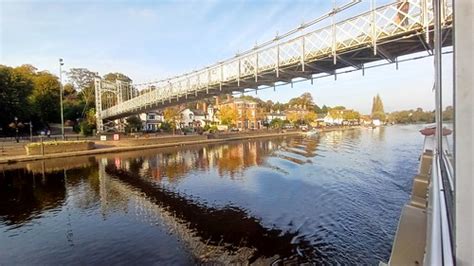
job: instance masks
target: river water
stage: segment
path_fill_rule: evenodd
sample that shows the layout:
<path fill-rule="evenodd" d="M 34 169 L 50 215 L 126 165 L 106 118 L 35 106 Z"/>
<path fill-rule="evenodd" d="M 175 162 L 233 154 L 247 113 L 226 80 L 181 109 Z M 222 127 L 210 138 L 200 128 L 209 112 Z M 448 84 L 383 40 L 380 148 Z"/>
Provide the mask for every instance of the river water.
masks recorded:
<path fill-rule="evenodd" d="M 380 128 L 326 132 L 314 137 L 285 137 L 210 145 L 144 151 L 26 163 L 0 167 L 0 264 L 140 264 L 185 265 L 203 263 L 252 263 L 266 265 L 274 263 L 361 264 L 377 265 L 379 261 L 388 261 L 401 209 L 409 197 L 413 177 L 417 171 L 423 139 L 418 131 L 422 126 L 409 125 Z"/>

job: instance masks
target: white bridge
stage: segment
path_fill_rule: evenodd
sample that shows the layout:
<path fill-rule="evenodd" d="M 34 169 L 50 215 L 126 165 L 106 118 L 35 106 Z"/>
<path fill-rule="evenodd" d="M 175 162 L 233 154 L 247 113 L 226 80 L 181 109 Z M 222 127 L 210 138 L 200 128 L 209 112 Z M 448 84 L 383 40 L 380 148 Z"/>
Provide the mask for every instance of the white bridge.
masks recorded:
<path fill-rule="evenodd" d="M 104 121 L 110 121 L 136 114 L 211 97 L 215 95 L 261 89 L 291 83 L 299 79 L 306 79 L 310 80 L 331 75 L 337 76 L 339 69 L 350 67 L 352 71 L 361 70 L 363 74 L 366 63 L 382 60 L 397 64 L 400 56 L 427 50 L 427 55 L 432 55 L 434 21 L 432 0 L 405 0 L 391 3 L 378 7 L 373 6 L 365 13 L 337 22 L 335 18 L 337 13 L 360 1 L 353 1 L 348 5 L 336 8 L 322 17 L 310 23 L 302 25 L 298 28 L 280 37 L 223 61 L 196 71 L 158 81 L 134 85 L 121 81 L 111 82 L 99 78 L 95 79 L 97 127 L 99 132 L 104 130 Z M 441 17 L 444 36 L 443 46 L 452 45 L 451 37 L 453 14 L 451 1 L 447 0 L 442 3 Z M 316 29 L 309 27 L 325 19 L 333 19 L 330 25 Z M 140 92 L 137 87 L 143 88 Z"/>

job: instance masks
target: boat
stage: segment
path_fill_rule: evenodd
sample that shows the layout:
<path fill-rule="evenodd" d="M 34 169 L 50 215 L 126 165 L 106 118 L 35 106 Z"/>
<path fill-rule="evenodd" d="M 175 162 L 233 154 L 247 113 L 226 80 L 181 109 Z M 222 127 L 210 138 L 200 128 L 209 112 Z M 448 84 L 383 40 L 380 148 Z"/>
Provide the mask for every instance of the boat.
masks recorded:
<path fill-rule="evenodd" d="M 304 134 L 309 137 L 318 135 L 320 132 L 320 130 L 316 129 L 312 129 L 308 131 Z"/>

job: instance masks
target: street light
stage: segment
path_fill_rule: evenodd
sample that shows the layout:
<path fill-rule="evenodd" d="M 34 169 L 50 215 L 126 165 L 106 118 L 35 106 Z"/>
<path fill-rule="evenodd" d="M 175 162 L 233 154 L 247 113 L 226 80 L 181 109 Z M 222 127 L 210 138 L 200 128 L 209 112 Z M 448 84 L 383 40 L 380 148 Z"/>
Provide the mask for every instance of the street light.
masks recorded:
<path fill-rule="evenodd" d="M 64 123 L 63 104 L 63 95 L 62 76 L 62 66 L 64 65 L 63 60 L 62 58 L 59 58 L 59 68 L 60 86 L 60 102 L 61 126 L 61 131 L 62 139 L 64 140 L 65 137 L 64 132 Z"/>
<path fill-rule="evenodd" d="M 15 129 L 16 135 L 15 134 L 15 139 L 18 144 L 19 141 L 19 128 L 23 128 L 24 126 L 24 124 L 20 122 L 18 122 L 18 119 L 15 115 L 14 120 L 14 122 L 10 123 L 9 127 Z"/>

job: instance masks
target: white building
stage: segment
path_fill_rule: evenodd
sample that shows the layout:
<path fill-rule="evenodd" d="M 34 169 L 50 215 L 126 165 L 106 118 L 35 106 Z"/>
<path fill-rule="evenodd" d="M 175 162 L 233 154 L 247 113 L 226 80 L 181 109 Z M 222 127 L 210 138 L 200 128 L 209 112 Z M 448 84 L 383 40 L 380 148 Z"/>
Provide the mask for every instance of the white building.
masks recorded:
<path fill-rule="evenodd" d="M 283 121 L 287 120 L 287 118 L 285 114 L 279 110 L 275 111 L 277 112 L 272 112 L 267 114 L 266 116 L 266 120 L 269 122 L 270 122 L 275 119 L 279 119 Z"/>
<path fill-rule="evenodd" d="M 209 122 L 207 113 L 201 110 L 187 108 L 181 111 L 180 127 L 203 127 L 208 122 Z"/>
<path fill-rule="evenodd" d="M 154 111 L 154 112 L 143 113 L 139 115 L 140 119 L 142 120 L 143 128 L 144 131 L 155 131 L 159 130 L 161 124 L 164 120 L 164 118 L 162 112 L 158 111 Z"/>
<path fill-rule="evenodd" d="M 340 115 L 335 115 L 328 112 L 328 114 L 323 118 L 324 123 L 334 125 L 342 125 L 343 123 L 343 121 L 342 110 Z"/>

